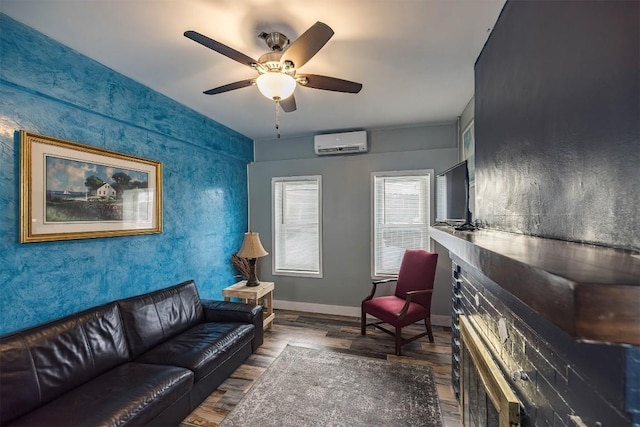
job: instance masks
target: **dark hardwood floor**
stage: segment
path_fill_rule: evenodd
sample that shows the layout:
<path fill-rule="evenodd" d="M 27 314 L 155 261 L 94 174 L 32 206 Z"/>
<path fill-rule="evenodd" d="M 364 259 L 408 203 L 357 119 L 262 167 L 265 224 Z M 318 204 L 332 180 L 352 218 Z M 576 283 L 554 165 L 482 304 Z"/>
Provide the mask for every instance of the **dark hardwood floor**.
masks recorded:
<path fill-rule="evenodd" d="M 271 328 L 266 330 L 264 343 L 256 353 L 252 355 L 215 391 L 182 422 L 181 427 L 215 427 L 221 422 L 249 390 L 254 383 L 287 345 L 301 346 L 391 360 L 400 362 L 430 366 L 433 371 L 445 427 L 459 426 L 459 414 L 457 402 L 450 384 L 451 357 L 450 344 L 451 334 L 450 329 L 437 326 L 433 328 L 435 343 L 430 343 L 426 336 L 403 347 L 403 357 L 394 356 L 394 341 L 392 337 L 372 327 L 368 327 L 366 336 L 361 336 L 359 318 L 340 316 L 277 310 L 275 320 Z M 417 325 L 406 328 L 406 336 L 424 331 L 424 326 Z"/>

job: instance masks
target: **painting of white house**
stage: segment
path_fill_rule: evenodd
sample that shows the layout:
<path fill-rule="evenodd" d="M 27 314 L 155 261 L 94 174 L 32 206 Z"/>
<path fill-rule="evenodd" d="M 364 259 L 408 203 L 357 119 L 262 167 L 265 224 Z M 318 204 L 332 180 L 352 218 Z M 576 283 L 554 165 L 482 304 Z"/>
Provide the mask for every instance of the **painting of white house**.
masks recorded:
<path fill-rule="evenodd" d="M 148 172 L 120 168 L 112 166 L 47 155 L 46 160 L 46 223 L 96 221 L 122 221 L 124 217 L 131 217 L 131 212 L 135 212 L 136 219 L 146 220 L 139 215 L 144 216 L 148 209 L 123 205 L 129 202 L 143 200 L 147 205 L 147 198 L 140 195 L 147 192 L 149 176 Z"/>

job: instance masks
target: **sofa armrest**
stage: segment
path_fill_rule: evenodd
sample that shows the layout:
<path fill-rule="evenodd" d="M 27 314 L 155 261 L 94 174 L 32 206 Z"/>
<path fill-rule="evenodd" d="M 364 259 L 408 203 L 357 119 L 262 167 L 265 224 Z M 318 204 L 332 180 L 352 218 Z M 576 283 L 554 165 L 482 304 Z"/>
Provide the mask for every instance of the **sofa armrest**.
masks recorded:
<path fill-rule="evenodd" d="M 204 309 L 205 321 L 212 322 L 235 322 L 250 323 L 254 325 L 255 335 L 252 341 L 252 351 L 255 352 L 263 343 L 263 310 L 261 305 L 246 304 L 244 303 L 213 300 L 202 300 L 201 302 Z"/>

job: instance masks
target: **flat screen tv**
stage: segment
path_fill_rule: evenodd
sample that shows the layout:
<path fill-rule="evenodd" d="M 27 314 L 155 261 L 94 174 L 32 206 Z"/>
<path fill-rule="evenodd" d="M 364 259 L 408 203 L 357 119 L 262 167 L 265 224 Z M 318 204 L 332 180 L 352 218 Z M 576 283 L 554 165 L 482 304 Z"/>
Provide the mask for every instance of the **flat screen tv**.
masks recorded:
<path fill-rule="evenodd" d="M 441 223 L 454 226 L 461 230 L 472 230 L 475 228 L 471 223 L 471 214 L 469 210 L 469 178 L 467 166 L 467 161 L 464 161 L 441 173 L 436 176 L 436 223 Z"/>

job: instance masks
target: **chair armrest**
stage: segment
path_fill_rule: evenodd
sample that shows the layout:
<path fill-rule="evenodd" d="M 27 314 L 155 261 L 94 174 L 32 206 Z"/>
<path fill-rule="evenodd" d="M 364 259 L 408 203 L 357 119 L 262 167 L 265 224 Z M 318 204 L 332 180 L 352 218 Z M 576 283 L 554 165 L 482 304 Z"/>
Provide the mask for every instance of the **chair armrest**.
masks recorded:
<path fill-rule="evenodd" d="M 405 303 L 403 307 L 399 313 L 398 312 L 396 316 L 400 321 L 407 314 L 411 301 L 413 295 L 432 293 L 434 289 L 425 289 L 423 290 L 407 291 L 406 298 Z"/>
<path fill-rule="evenodd" d="M 364 302 L 372 299 L 375 294 L 377 289 L 377 285 L 379 284 L 398 281 L 397 280 L 396 278 L 388 278 L 390 279 L 385 279 L 373 281 L 372 284 L 372 289 L 370 293 L 362 302 L 364 303 Z"/>
<path fill-rule="evenodd" d="M 263 309 L 261 305 L 245 304 L 246 303 L 211 300 L 201 300 L 205 316 L 205 321 L 212 322 L 232 322 L 249 323 L 254 325 L 254 338 L 252 341 L 252 349 L 254 353 L 263 342 Z"/>
<path fill-rule="evenodd" d="M 391 282 L 393 282 L 397 281 L 397 278 L 386 278 L 388 279 L 383 279 L 374 281 L 371 283 L 377 284 L 375 285 L 379 284 Z"/>
<path fill-rule="evenodd" d="M 425 289 L 423 290 L 419 290 L 409 291 L 407 292 L 407 296 L 410 296 L 419 294 L 423 294 L 432 293 L 433 291 L 433 289 Z"/>

